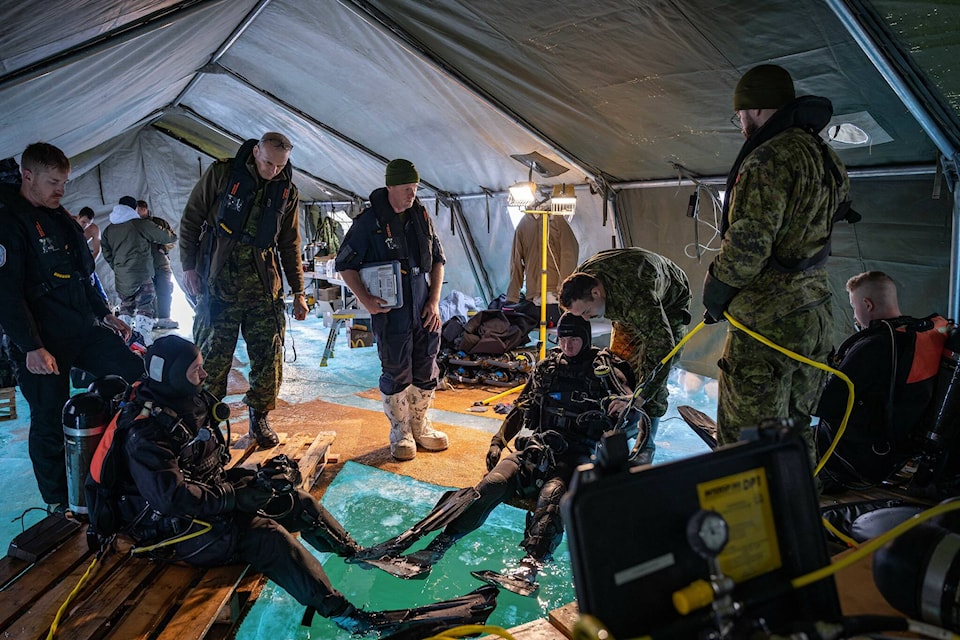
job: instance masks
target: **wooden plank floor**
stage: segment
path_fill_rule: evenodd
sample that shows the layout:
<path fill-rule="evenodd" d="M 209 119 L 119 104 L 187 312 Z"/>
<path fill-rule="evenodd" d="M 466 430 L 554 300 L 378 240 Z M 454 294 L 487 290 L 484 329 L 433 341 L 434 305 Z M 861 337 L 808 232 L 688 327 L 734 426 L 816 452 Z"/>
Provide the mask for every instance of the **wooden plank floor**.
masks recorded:
<path fill-rule="evenodd" d="M 50 537 L 46 548 L 40 549 L 36 561 L 26 559 L 34 551 L 33 538 L 46 532 L 57 531 L 64 517 L 52 515 L 17 538 L 11 548 L 24 557 L 8 556 L 0 560 L 0 638 L 45 639 L 59 609 L 86 576 L 86 580 L 65 610 L 57 630 L 57 637 L 73 640 L 127 640 L 147 637 L 166 640 L 197 640 L 227 637 L 240 613 L 240 597 L 247 602 L 265 578 L 249 573 L 243 564 L 206 569 L 158 562 L 128 553 L 130 545 L 118 537 L 116 549 L 94 562 L 95 553 L 88 548 L 85 525 L 75 526 L 64 536 Z M 304 490 L 310 490 L 326 463 L 326 454 L 336 435 L 332 431 L 315 434 L 281 434 L 281 444 L 265 451 L 246 446 L 242 439 L 231 452 L 231 465 L 254 466 L 283 453 L 300 464 Z M 243 584 L 244 595 L 237 594 Z"/>

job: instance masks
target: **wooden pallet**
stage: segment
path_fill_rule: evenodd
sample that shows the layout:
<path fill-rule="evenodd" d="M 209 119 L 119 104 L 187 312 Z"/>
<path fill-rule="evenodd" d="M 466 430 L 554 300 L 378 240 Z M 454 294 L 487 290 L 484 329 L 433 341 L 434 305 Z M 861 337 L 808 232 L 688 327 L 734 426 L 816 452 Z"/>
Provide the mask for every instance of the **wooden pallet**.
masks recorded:
<path fill-rule="evenodd" d="M 62 615 L 55 637 L 73 640 L 126 640 L 144 638 L 171 640 L 198 640 L 228 637 L 239 618 L 240 610 L 256 595 L 264 579 L 241 564 L 208 569 L 161 563 L 127 553 L 130 544 L 118 539 L 117 550 L 96 561 L 84 585 Z M 63 516 L 50 515 L 11 542 L 11 552 L 0 560 L 0 638 L 45 639 L 59 609 L 95 560 L 95 553 L 88 548 L 85 525 L 65 526 Z M 233 449 L 231 465 L 254 465 L 282 452 L 298 461 L 307 491 L 313 485 L 326 460 L 326 451 L 335 439 L 332 431 L 316 435 L 298 434 L 288 437 L 281 433 L 281 445 L 269 450 Z"/>
<path fill-rule="evenodd" d="M 16 403 L 16 387 L 0 388 L 0 420 L 9 420 L 17 418 Z"/>

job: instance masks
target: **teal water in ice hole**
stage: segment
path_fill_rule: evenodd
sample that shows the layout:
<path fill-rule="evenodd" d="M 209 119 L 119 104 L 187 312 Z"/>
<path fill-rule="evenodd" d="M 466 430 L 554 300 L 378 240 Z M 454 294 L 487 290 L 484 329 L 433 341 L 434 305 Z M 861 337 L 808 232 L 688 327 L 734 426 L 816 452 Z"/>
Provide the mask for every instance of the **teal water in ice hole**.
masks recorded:
<path fill-rule="evenodd" d="M 354 604 L 371 610 L 394 609 L 423 605 L 465 594 L 482 585 L 469 571 L 483 569 L 502 570 L 516 564 L 524 554 L 519 546 L 523 533 L 526 511 L 503 504 L 495 508 L 482 527 L 460 540 L 423 580 L 402 580 L 377 569 L 364 569 L 360 565 L 348 564 L 335 555 L 316 552 L 333 584 Z M 427 514 L 447 488 L 348 461 L 328 488 L 321 502 L 362 545 L 371 545 L 401 533 Z M 300 626 L 303 607 L 270 581 L 238 629 L 237 640 L 274 639 L 347 639 L 356 638 L 318 615 L 310 628 Z M 539 576 L 540 589 L 533 597 L 523 597 L 501 589 L 496 608 L 486 623 L 508 629 L 532 620 L 546 617 L 549 611 L 575 600 L 567 543 L 565 538 Z M 436 534 L 431 533 L 412 546 L 411 551 L 423 548 Z"/>

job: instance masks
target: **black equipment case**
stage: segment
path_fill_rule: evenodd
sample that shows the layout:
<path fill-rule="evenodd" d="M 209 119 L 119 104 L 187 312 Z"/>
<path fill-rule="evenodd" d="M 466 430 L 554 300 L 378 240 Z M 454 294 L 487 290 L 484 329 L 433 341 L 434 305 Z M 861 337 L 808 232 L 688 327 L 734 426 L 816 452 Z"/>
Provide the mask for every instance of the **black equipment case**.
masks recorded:
<path fill-rule="evenodd" d="M 789 581 L 829 564 L 813 476 L 805 443 L 785 425 L 779 422 L 750 431 L 752 438 L 699 456 L 656 466 L 630 467 L 625 462 L 626 444 L 620 433 L 607 438 L 597 463 L 580 466 L 561 505 L 569 545 L 579 612 L 595 616 L 617 639 L 645 636 L 693 639 L 716 623 L 710 605 L 683 617 L 672 604 L 672 593 L 711 575 L 707 557 L 697 553 L 688 542 L 688 526 L 694 516 L 704 510 L 717 511 L 728 524 L 729 540 L 717 558 L 722 573 L 735 581 L 731 599 L 743 605 L 736 620 L 733 637 L 748 637 L 750 629 L 765 628 L 776 631 L 792 628 L 797 621 L 838 619 L 842 613 L 832 576 L 796 590 Z"/>

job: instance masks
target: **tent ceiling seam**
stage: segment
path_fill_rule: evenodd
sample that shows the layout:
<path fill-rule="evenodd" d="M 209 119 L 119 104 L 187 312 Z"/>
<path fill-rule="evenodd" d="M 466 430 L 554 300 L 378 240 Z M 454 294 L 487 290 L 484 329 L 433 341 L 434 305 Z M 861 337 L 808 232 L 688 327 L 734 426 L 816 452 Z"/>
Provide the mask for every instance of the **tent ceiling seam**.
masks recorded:
<path fill-rule="evenodd" d="M 422 43 L 378 9 L 365 0 L 337 0 L 343 5 L 374 26 L 389 35 L 415 55 L 429 64 L 449 78 L 455 81 L 544 144 L 549 147 L 579 171 L 596 180 L 600 173 L 599 169 L 586 163 L 487 91 L 471 80 L 456 67 Z"/>
<path fill-rule="evenodd" d="M 186 116 L 202 124 L 212 131 L 228 137 L 238 144 L 242 144 L 245 138 L 234 132 L 228 130 L 197 113 L 187 106 L 181 105 L 177 109 L 182 111 Z M 357 194 L 345 188 L 315 175 L 304 169 L 294 166 L 294 170 L 309 178 L 328 189 L 346 197 L 356 199 L 361 198 Z M 153 123 L 155 128 L 179 140 L 179 137 L 166 130 L 160 125 Z M 210 157 L 217 159 L 214 155 L 203 149 L 198 149 Z M 190 143 L 191 148 L 198 148 Z"/>
<path fill-rule="evenodd" d="M 0 76 L 0 90 L 29 81 L 81 59 L 126 42 L 142 35 L 157 30 L 166 24 L 156 25 L 157 21 L 177 20 L 203 10 L 209 5 L 219 4 L 225 0 L 186 0 L 175 5 L 161 9 L 138 20 L 133 21 L 33 63 L 25 67 Z"/>

